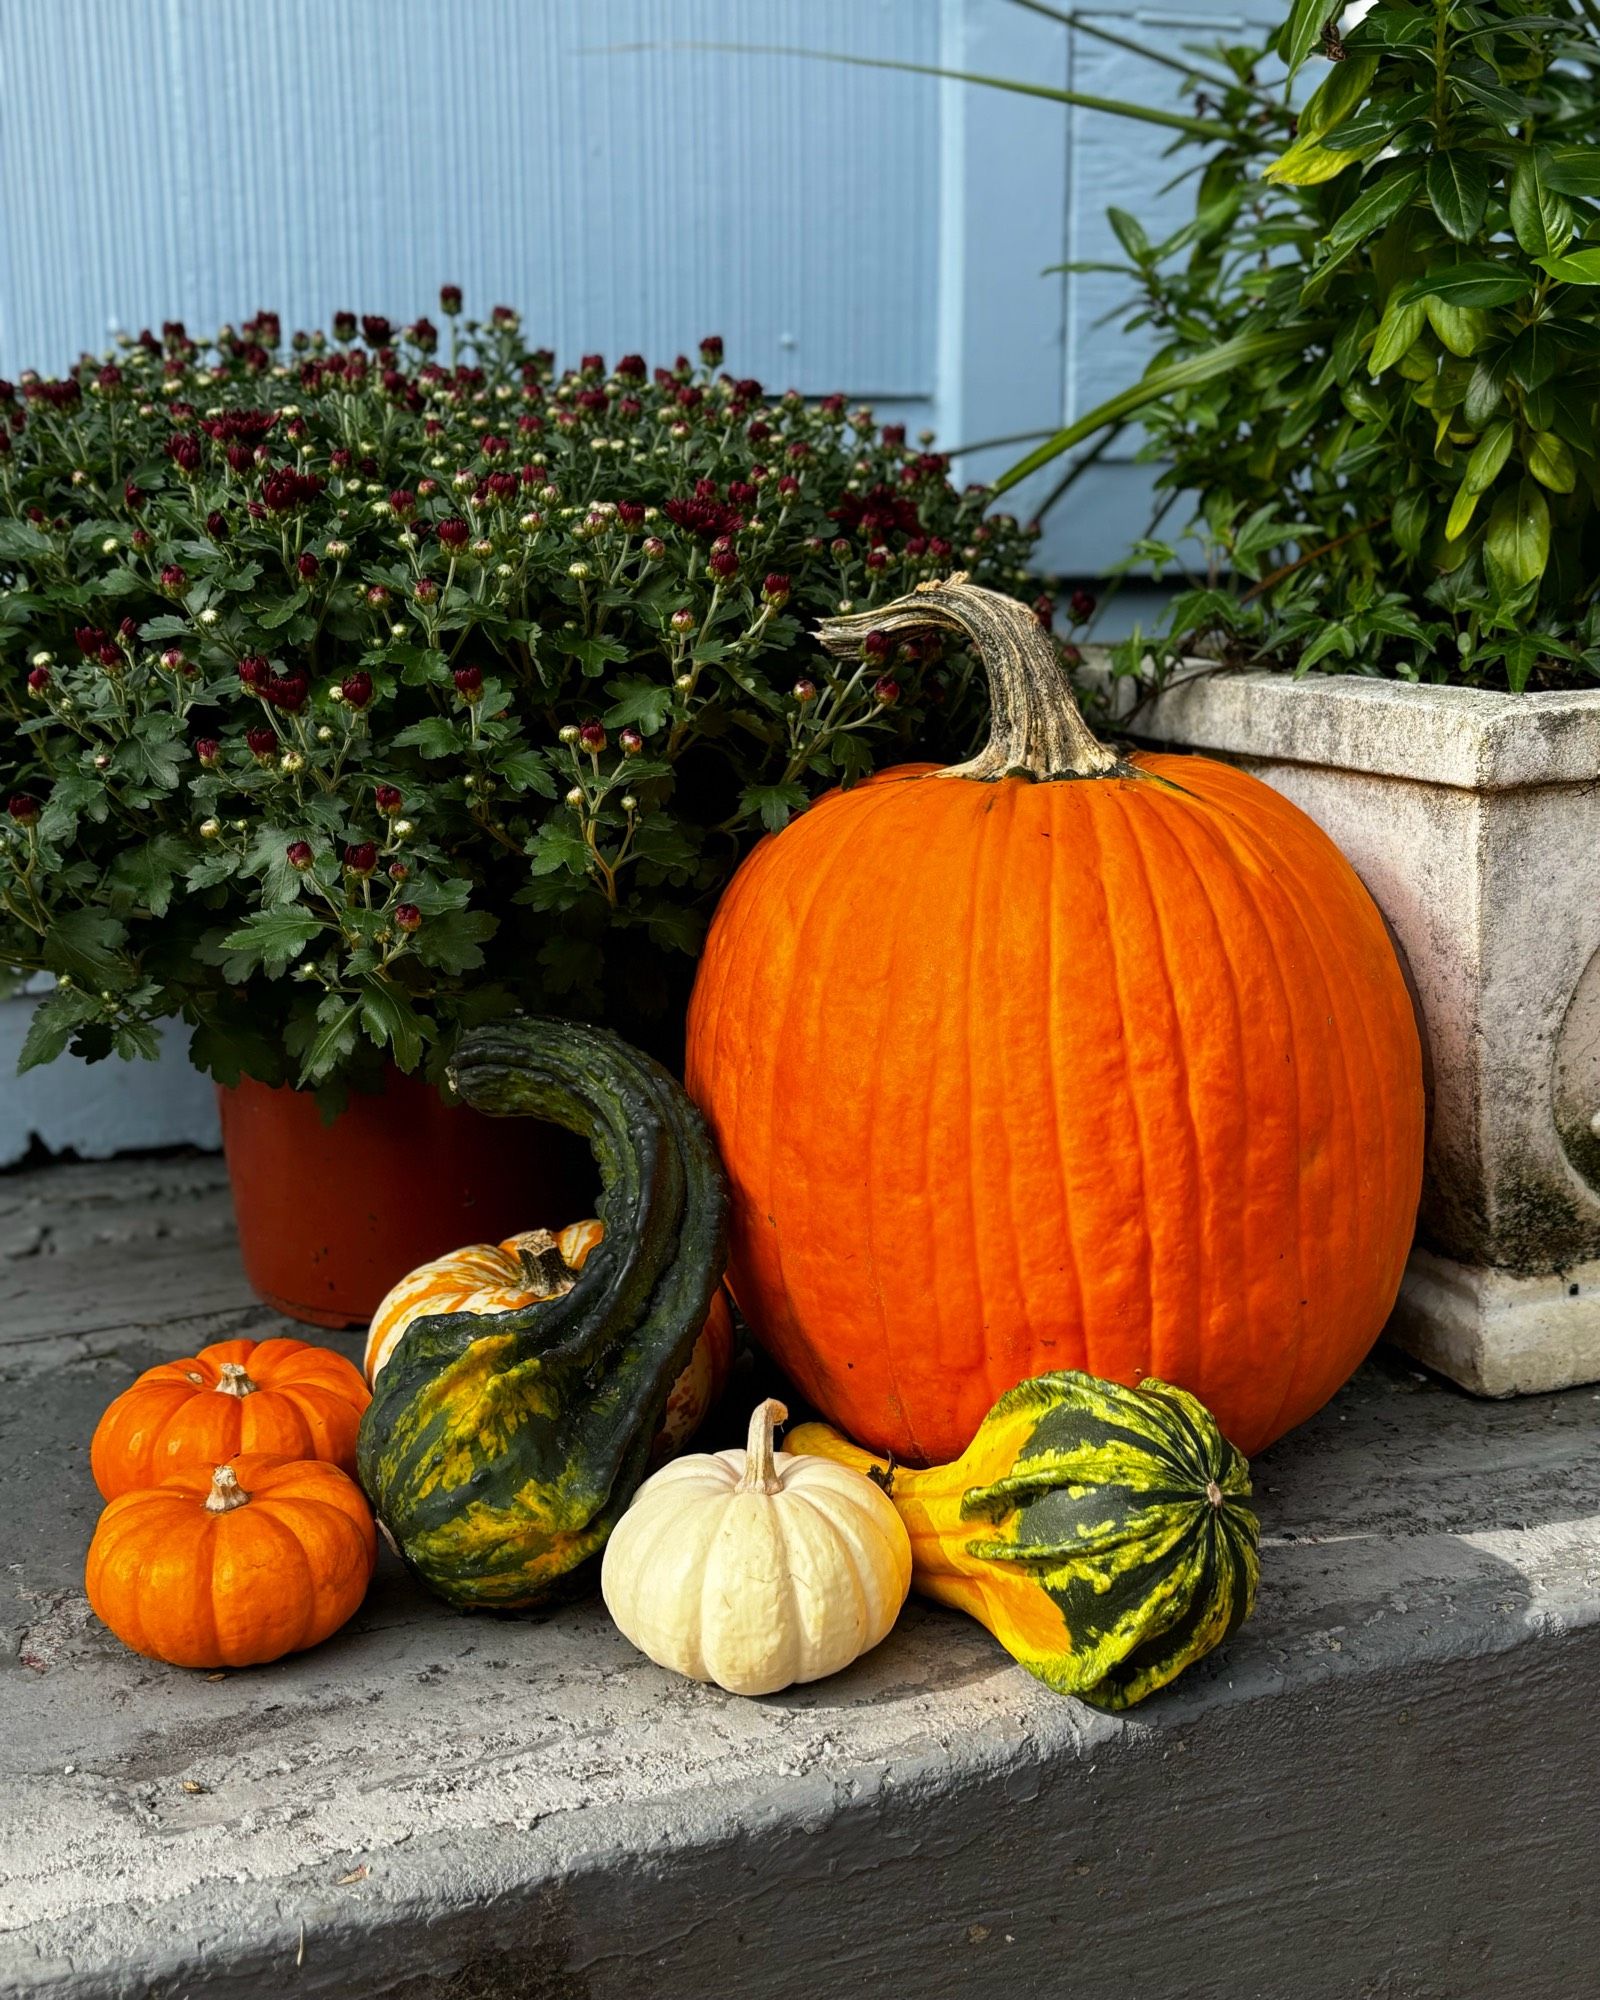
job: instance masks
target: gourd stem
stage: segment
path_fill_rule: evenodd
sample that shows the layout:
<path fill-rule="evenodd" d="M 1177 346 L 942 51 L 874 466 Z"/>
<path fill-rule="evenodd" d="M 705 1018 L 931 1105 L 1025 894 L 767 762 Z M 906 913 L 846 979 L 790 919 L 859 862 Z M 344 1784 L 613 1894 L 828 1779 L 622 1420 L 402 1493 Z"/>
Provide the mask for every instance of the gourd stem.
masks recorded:
<path fill-rule="evenodd" d="M 241 1398 L 257 1392 L 258 1386 L 240 1363 L 228 1362 L 220 1365 L 221 1380 L 215 1385 L 215 1392 Z"/>
<path fill-rule="evenodd" d="M 203 1503 L 206 1511 L 216 1514 L 232 1511 L 248 1503 L 252 1496 L 240 1486 L 231 1463 L 214 1468 L 211 1488 Z"/>
<path fill-rule="evenodd" d="M 561 1296 L 570 1291 L 576 1283 L 576 1277 L 561 1252 L 557 1238 L 549 1231 L 540 1230 L 526 1233 L 519 1250 L 519 1262 L 523 1280 L 528 1289 L 545 1298 Z"/>
<path fill-rule="evenodd" d="M 785 1420 L 788 1413 L 785 1405 L 775 1399 L 767 1399 L 752 1413 L 747 1438 L 745 1470 L 735 1490 L 742 1492 L 776 1493 L 781 1485 L 775 1466 L 773 1434 L 774 1427 Z"/>
<path fill-rule="evenodd" d="M 984 748 L 967 762 L 942 768 L 934 776 L 991 782 L 1010 775 L 1046 779 L 1130 773 L 1130 766 L 1096 738 L 1083 719 L 1050 640 L 1032 610 L 1014 599 L 970 584 L 964 572 L 922 584 L 910 595 L 858 613 L 824 619 L 817 634 L 825 649 L 842 655 L 856 652 L 869 632 L 901 633 L 931 627 L 959 633 L 975 644 L 989 681 L 992 734 Z"/>

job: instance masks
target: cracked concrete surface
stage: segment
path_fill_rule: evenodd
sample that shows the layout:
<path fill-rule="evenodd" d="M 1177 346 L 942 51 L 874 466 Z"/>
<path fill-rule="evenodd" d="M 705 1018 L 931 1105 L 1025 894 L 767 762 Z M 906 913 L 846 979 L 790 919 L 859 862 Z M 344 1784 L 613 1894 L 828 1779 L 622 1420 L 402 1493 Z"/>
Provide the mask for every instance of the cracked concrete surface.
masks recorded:
<path fill-rule="evenodd" d="M 137 1660 L 100 1629 L 81 1596 L 81 1560 L 98 1507 L 86 1461 L 94 1418 L 139 1366 L 222 1335 L 282 1327 L 250 1300 L 239 1272 L 219 1164 L 190 1158 L 41 1170 L 0 1179 L 0 1994 L 122 2000 L 283 1993 L 467 2000 L 674 2000 L 733 1983 L 758 1997 L 911 1985 L 939 2000 L 1093 1992 L 1098 2000 L 1543 1999 L 1591 1993 L 1600 1926 L 1592 1869 L 1600 1814 L 1590 1710 L 1600 1656 L 1600 1399 L 1587 1389 L 1505 1405 L 1474 1402 L 1386 1354 L 1326 1411 L 1256 1463 L 1265 1541 L 1260 1611 L 1230 1647 L 1128 1719 L 1114 1721 L 1044 1691 L 967 1620 L 914 1604 L 884 1646 L 837 1680 L 752 1703 L 676 1680 L 635 1656 L 594 1601 L 529 1619 L 462 1618 L 427 1600 L 387 1556 L 359 1617 L 326 1647 L 269 1668 L 210 1677 Z"/>

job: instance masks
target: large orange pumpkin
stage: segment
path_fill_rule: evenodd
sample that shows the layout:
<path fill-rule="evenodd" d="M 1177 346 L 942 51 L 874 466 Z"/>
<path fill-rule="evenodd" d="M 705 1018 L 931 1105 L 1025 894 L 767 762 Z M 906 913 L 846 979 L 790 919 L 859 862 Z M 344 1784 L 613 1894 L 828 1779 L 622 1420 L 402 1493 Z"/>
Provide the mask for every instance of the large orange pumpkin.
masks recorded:
<path fill-rule="evenodd" d="M 376 1562 L 376 1536 L 370 1509 L 353 1479 L 329 1462 L 245 1454 L 219 1466 L 190 1466 L 170 1473 L 160 1485 L 120 1495 L 104 1509 L 90 1545 L 85 1578 L 87 1597 L 97 1615 L 131 1650 L 185 1667 L 235 1667 L 263 1663 L 319 1643 L 345 1623 L 361 1603 Z"/>
<path fill-rule="evenodd" d="M 571 1289 L 575 1276 L 604 1235 L 604 1223 L 591 1217 L 553 1233 L 542 1229 L 521 1233 L 497 1244 L 475 1243 L 421 1265 L 391 1288 L 380 1304 L 369 1327 L 363 1362 L 367 1382 L 373 1384 L 407 1328 L 422 1317 L 463 1312 L 490 1315 L 512 1312 Z M 664 1461 L 688 1443 L 726 1386 L 734 1357 L 733 1325 L 726 1299 L 719 1287 L 690 1360 L 672 1386 L 652 1452 L 652 1463 Z"/>
<path fill-rule="evenodd" d="M 195 1355 L 159 1364 L 143 1372 L 103 1413 L 91 1443 L 91 1471 L 104 1498 L 158 1484 L 171 1470 L 199 1464 L 209 1468 L 242 1452 L 327 1460 L 354 1474 L 357 1430 L 370 1396 L 359 1370 L 344 1355 L 289 1336 L 264 1340 L 236 1339 L 211 1344 Z"/>
<path fill-rule="evenodd" d="M 687 1080 L 715 1132 L 734 1192 L 730 1286 L 753 1331 L 830 1419 L 862 1443 L 919 1464 L 959 1457 L 997 1397 L 1027 1377 L 1073 1369 L 1132 1385 L 1154 1375 L 1200 1396 L 1236 1447 L 1251 1454 L 1314 1412 L 1351 1373 L 1378 1334 L 1397 1292 L 1419 1193 L 1423 1123 L 1419 1040 L 1407 988 L 1377 908 L 1331 841 L 1297 808 L 1246 773 L 1197 756 L 1113 754 L 1082 723 L 1048 640 L 1026 608 L 957 579 L 821 628 L 830 650 L 856 652 L 868 631 L 940 627 L 974 639 L 990 674 L 994 733 L 986 750 L 962 767 L 904 767 L 824 800 L 748 857 L 717 910 L 690 1008 Z"/>

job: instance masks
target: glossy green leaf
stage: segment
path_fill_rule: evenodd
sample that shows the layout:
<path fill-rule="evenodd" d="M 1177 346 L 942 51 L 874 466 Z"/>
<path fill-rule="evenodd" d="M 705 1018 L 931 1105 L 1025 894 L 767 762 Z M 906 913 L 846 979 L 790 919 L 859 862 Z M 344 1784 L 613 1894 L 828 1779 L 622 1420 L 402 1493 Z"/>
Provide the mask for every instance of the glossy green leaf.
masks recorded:
<path fill-rule="evenodd" d="M 1418 487 L 1401 494 L 1394 504 L 1391 515 L 1391 530 L 1397 543 L 1404 554 L 1413 559 L 1419 554 L 1425 538 L 1430 509 L 1428 493 Z"/>
<path fill-rule="evenodd" d="M 1574 491 L 1576 484 L 1576 471 L 1571 450 L 1562 439 L 1550 432 L 1540 432 L 1531 437 L 1525 457 L 1528 470 L 1533 477 L 1550 490 L 1564 494 Z"/>
<path fill-rule="evenodd" d="M 1487 209 L 1490 183 L 1487 165 L 1482 155 L 1456 148 L 1433 155 L 1427 163 L 1426 182 L 1429 200 L 1442 226 L 1458 241 L 1469 241 L 1480 231 Z"/>
<path fill-rule="evenodd" d="M 1410 298 L 1441 297 L 1456 305 L 1471 307 L 1489 307 L 1512 303 L 1528 294 L 1533 288 L 1534 281 L 1530 274 L 1512 265 L 1476 260 L 1437 268 L 1412 281 L 1405 294 Z"/>
<path fill-rule="evenodd" d="M 1475 367 L 1461 407 L 1464 422 L 1475 431 L 1486 427 L 1503 402 L 1504 360 L 1492 363 L 1480 357 Z"/>
<path fill-rule="evenodd" d="M 1560 364 L 1560 349 L 1549 324 L 1537 323 L 1525 327 L 1512 344 L 1508 352 L 1508 371 L 1513 380 L 1526 391 L 1535 391 L 1551 380 Z"/>
<path fill-rule="evenodd" d="M 1548 185 L 1548 153 L 1536 151 L 1522 155 L 1513 174 L 1509 192 L 1509 215 L 1519 245 L 1532 256 L 1541 258 L 1558 255 L 1565 249 L 1573 234 L 1574 220 L 1570 205 Z"/>
<path fill-rule="evenodd" d="M 1542 577 L 1549 558 L 1550 520 L 1548 503 L 1540 487 L 1532 479 L 1525 479 L 1498 497 L 1491 512 L 1484 541 L 1485 560 L 1492 580 L 1503 593 L 1535 583 Z"/>
<path fill-rule="evenodd" d="M 1470 523 L 1480 497 L 1479 493 L 1463 485 L 1456 492 L 1446 521 L 1445 534 L 1448 541 L 1456 541 L 1463 535 Z"/>
<path fill-rule="evenodd" d="M 1366 189 L 1335 222 L 1323 239 L 1324 253 L 1330 262 L 1335 261 L 1393 219 L 1420 190 L 1423 180 L 1423 169 L 1416 166 L 1402 166 L 1389 172 Z M 1315 273 L 1305 288 L 1308 293 L 1315 282 Z"/>
<path fill-rule="evenodd" d="M 1291 79 L 1320 42 L 1324 24 L 1329 17 L 1329 0 L 1294 0 L 1289 15 L 1278 35 L 1278 49 Z"/>
<path fill-rule="evenodd" d="M 1600 145 L 1555 147 L 1547 153 L 1542 176 L 1544 185 L 1550 192 L 1583 198 L 1600 199 Z"/>
<path fill-rule="evenodd" d="M 1549 274 L 1559 282 L 1585 286 L 1600 285 L 1600 246 L 1593 246 L 1558 256 L 1542 257 L 1537 260 Z"/>
<path fill-rule="evenodd" d="M 1403 301 L 1398 293 L 1390 298 L 1378 327 L 1368 362 L 1370 372 L 1374 378 L 1381 375 L 1404 355 L 1421 332 L 1425 321 L 1425 308 L 1422 301 Z"/>
<path fill-rule="evenodd" d="M 1443 345 L 1455 356 L 1468 359 L 1477 353 L 1488 337 L 1491 322 L 1484 309 L 1457 305 L 1442 297 L 1430 294 L 1422 301 L 1428 322 Z"/>
<path fill-rule="evenodd" d="M 1298 139 L 1264 169 L 1264 179 L 1277 184 L 1298 187 L 1317 185 L 1334 178 L 1361 156 L 1361 150 L 1335 150 L 1316 140 Z"/>
<path fill-rule="evenodd" d="M 1462 480 L 1463 489 L 1475 494 L 1485 492 L 1494 482 L 1509 456 L 1515 435 L 1514 426 L 1509 420 L 1502 420 L 1485 432 L 1471 453 Z"/>
<path fill-rule="evenodd" d="M 1327 76 L 1300 111 L 1297 123 L 1298 136 L 1318 139 L 1349 118 L 1364 100 L 1378 69 L 1378 58 L 1372 56 L 1350 57 L 1331 66 Z"/>

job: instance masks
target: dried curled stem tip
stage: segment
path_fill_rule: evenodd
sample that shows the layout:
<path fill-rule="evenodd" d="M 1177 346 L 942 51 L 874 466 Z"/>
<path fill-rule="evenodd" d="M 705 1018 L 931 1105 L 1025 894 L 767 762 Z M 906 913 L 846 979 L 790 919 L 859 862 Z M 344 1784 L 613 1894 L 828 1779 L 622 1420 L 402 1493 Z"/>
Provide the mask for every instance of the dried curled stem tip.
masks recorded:
<path fill-rule="evenodd" d="M 778 1492 L 780 1485 L 775 1465 L 773 1432 L 776 1425 L 785 1421 L 788 1414 L 786 1406 L 776 1399 L 767 1399 L 752 1413 L 747 1438 L 745 1469 L 736 1490 L 769 1493 Z"/>
<path fill-rule="evenodd" d="M 893 634 L 931 627 L 960 634 L 976 647 L 989 681 L 992 735 L 976 757 L 936 773 L 937 777 L 989 781 L 1016 775 L 1040 780 L 1127 773 L 1128 768 L 1113 750 L 1100 743 L 1082 719 L 1051 642 L 1031 608 L 1007 596 L 971 584 L 963 571 L 918 585 L 912 594 L 863 612 L 825 619 L 817 629 L 823 647 L 836 654 L 858 653 L 869 633 Z"/>
<path fill-rule="evenodd" d="M 562 1254 L 557 1237 L 547 1229 L 525 1233 L 519 1245 L 519 1261 L 523 1278 L 529 1289 L 542 1297 L 560 1296 L 570 1291 L 576 1283 L 576 1276 Z"/>

